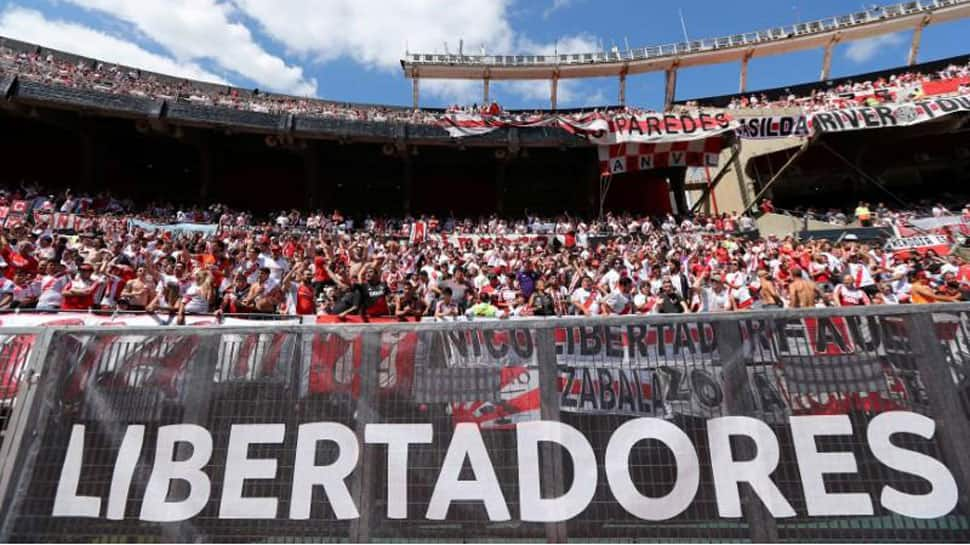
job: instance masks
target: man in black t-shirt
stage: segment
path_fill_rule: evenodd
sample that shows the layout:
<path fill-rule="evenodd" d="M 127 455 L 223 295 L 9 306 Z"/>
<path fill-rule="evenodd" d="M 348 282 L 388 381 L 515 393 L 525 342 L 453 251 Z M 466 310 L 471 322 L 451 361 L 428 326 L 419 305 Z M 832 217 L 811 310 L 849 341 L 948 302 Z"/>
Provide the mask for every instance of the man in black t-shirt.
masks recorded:
<path fill-rule="evenodd" d="M 684 313 L 688 311 L 687 306 L 683 298 L 674 288 L 673 284 L 669 278 L 665 278 L 662 283 L 659 302 L 658 313 Z"/>
<path fill-rule="evenodd" d="M 360 309 L 362 315 L 371 317 L 378 316 L 386 316 L 390 314 L 390 308 L 387 300 L 387 296 L 390 292 L 389 288 L 385 283 L 381 282 L 380 274 L 375 267 L 368 274 L 367 282 L 355 285 L 355 289 L 360 295 L 359 303 Z"/>

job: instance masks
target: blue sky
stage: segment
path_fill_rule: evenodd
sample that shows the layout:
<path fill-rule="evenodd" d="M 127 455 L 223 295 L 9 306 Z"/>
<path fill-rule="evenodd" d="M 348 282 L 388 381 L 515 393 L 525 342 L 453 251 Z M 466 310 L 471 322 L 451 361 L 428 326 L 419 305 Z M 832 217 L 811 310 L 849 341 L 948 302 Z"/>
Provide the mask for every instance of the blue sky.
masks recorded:
<path fill-rule="evenodd" d="M 683 36 L 678 12 L 682 10 L 690 39 L 728 35 L 851 12 L 871 3 L 829 0 L 685 0 L 680 2 L 599 0 L 449 0 L 372 1 L 351 0 L 0 0 L 0 34 L 88 55 L 178 75 L 328 99 L 409 105 L 412 91 L 397 62 L 407 47 L 413 52 L 455 51 L 463 39 L 466 53 L 476 53 L 484 45 L 489 54 L 520 53 L 583 52 L 616 46 L 638 47 L 680 41 Z M 833 55 L 832 76 L 838 77 L 905 64 L 912 33 L 906 32 L 869 41 L 840 44 Z M 817 80 L 823 51 L 818 50 L 751 60 L 747 83 L 750 90 Z M 737 92 L 739 67 L 737 63 L 681 70 L 678 79 L 678 99 Z M 970 20 L 929 26 L 923 35 L 919 59 L 923 61 L 969 53 Z M 612 79 L 561 82 L 559 106 L 572 107 L 616 103 L 617 83 Z M 548 82 L 507 83 L 493 82 L 490 94 L 508 108 L 548 107 Z M 481 95 L 481 82 L 427 82 L 422 82 L 422 105 L 434 106 L 477 101 Z M 657 108 L 663 100 L 663 74 L 646 74 L 627 79 L 627 102 Z"/>

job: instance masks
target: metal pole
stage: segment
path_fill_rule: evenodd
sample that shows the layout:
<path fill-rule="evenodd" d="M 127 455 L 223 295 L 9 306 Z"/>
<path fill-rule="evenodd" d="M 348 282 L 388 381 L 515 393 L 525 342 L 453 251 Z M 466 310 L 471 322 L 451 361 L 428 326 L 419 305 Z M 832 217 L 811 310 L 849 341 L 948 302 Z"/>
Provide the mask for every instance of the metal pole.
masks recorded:
<path fill-rule="evenodd" d="M 739 322 L 718 322 L 713 324 L 716 332 L 717 345 L 721 360 L 724 397 L 724 405 L 728 415 L 737 416 L 750 416 L 754 414 L 753 395 L 749 386 L 744 347 Z M 741 489 L 742 511 L 749 528 L 751 540 L 756 543 L 774 542 L 778 541 L 778 530 L 775 520 L 764 504 L 748 485 Z M 751 443 L 743 442 L 738 445 L 737 459 L 752 459 L 756 453 L 752 451 Z"/>
<path fill-rule="evenodd" d="M 359 369 L 360 379 L 360 393 L 356 404 L 355 431 L 360 445 L 364 445 L 364 436 L 366 424 L 380 421 L 376 409 L 378 381 L 378 371 L 381 361 L 381 331 L 362 333 L 362 357 Z M 351 494 L 359 508 L 359 517 L 350 523 L 350 541 L 356 543 L 370 542 L 376 478 L 376 457 L 374 448 L 365 445 L 362 449 L 357 466 L 352 476 Z"/>
<path fill-rule="evenodd" d="M 560 396 L 557 384 L 558 374 L 555 340 L 552 327 L 535 330 L 535 340 L 537 361 L 539 368 L 540 404 L 540 416 L 543 421 L 560 421 Z M 541 479 L 542 493 L 545 498 L 560 497 L 563 493 L 563 464 L 562 449 L 549 442 L 541 442 L 540 449 L 541 470 L 545 478 Z M 546 537 L 548 543 L 564 543 L 568 541 L 566 521 L 545 523 Z"/>
<path fill-rule="evenodd" d="M 719 215 L 719 210 L 716 199 L 716 195 L 713 188 L 710 174 L 709 167 L 705 164 L 704 168 L 707 181 L 707 190 L 710 197 L 711 203 L 713 207 L 715 215 Z M 725 169 L 729 168 L 726 164 Z"/>
<path fill-rule="evenodd" d="M 952 472 L 957 484 L 961 506 L 966 510 L 970 501 L 970 450 L 970 423 L 962 409 L 963 405 L 944 351 L 936 334 L 936 325 L 933 320 L 933 315 L 928 313 L 907 315 L 904 319 L 911 347 L 920 378 L 926 388 L 933 417 L 937 424 L 935 440 L 939 443 L 947 466 Z"/>
<path fill-rule="evenodd" d="M 745 173 L 741 163 L 740 156 L 742 149 L 742 138 L 735 138 L 732 147 L 734 151 L 732 157 L 728 162 L 733 162 L 734 170 L 737 178 L 742 199 L 742 203 L 746 209 L 750 204 L 749 188 Z"/>
<path fill-rule="evenodd" d="M 708 198 L 724 176 L 731 170 L 731 163 L 736 161 L 737 156 L 740 152 L 740 147 L 735 147 L 732 156 L 715 176 L 712 181 L 708 172 L 708 186 L 691 208 L 692 213 L 696 212 Z"/>

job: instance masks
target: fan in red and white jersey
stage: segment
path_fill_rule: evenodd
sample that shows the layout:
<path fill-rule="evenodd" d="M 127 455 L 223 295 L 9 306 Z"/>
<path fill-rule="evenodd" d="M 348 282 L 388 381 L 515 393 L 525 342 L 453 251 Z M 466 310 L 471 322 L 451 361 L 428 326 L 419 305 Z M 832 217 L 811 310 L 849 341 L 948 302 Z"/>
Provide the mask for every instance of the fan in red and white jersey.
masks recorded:
<path fill-rule="evenodd" d="M 861 289 L 856 284 L 854 275 L 846 274 L 843 278 L 843 283 L 836 286 L 833 292 L 832 297 L 833 301 L 836 306 L 859 306 L 872 304 L 869 296 Z"/>

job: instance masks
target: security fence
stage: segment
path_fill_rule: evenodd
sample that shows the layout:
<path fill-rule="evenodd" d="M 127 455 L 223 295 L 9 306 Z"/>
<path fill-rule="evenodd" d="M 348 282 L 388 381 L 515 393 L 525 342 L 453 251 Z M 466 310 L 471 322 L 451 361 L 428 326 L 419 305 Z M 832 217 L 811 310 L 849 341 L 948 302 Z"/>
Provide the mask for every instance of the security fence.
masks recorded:
<path fill-rule="evenodd" d="M 970 304 L 696 315 L 418 324 L 193 328 L 57 328 L 0 330 L 3 409 L 0 454 L 0 541 L 40 541 L 485 541 L 649 540 L 726 541 L 970 541 L 970 365 Z"/>

